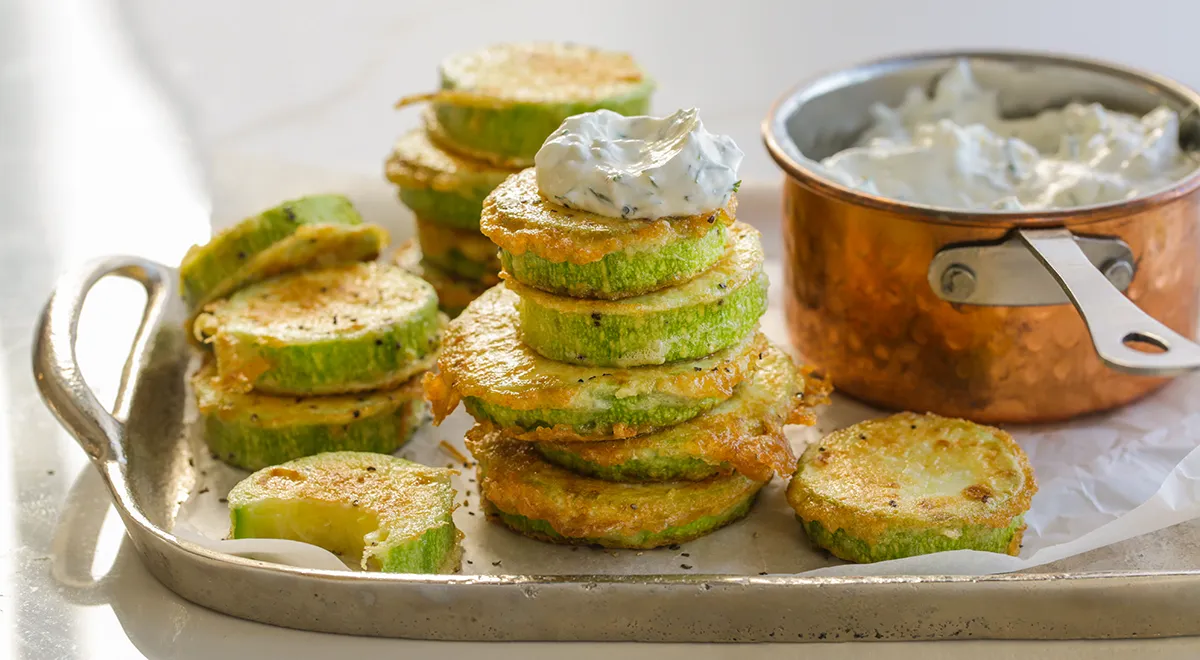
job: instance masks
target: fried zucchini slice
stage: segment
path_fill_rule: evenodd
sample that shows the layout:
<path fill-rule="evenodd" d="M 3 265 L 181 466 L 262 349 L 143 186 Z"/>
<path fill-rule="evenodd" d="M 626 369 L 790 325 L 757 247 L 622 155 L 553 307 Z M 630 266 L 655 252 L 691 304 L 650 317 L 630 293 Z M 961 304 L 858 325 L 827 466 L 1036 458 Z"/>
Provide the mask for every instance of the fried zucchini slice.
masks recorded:
<path fill-rule="evenodd" d="M 423 258 L 421 247 L 415 240 L 409 240 L 395 254 L 394 261 L 401 268 L 422 278 L 434 288 L 439 301 L 439 309 L 450 318 L 456 318 L 475 299 L 488 289 L 490 285 L 477 281 L 454 277 Z"/>
<path fill-rule="evenodd" d="M 696 481 L 645 483 L 618 483 L 581 476 L 543 460 L 529 443 L 504 438 L 476 427 L 468 436 L 468 447 L 478 462 L 478 479 L 484 511 L 493 519 L 526 536 L 555 543 L 599 545 L 604 547 L 646 549 L 689 541 L 708 534 L 747 514 L 765 481 L 757 481 L 737 473 Z"/>
<path fill-rule="evenodd" d="M 544 442 L 535 444 L 537 449 L 546 460 L 579 474 L 609 481 L 628 482 L 666 481 L 696 481 L 736 471 L 757 480 L 768 480 L 774 472 L 788 477 L 795 470 L 796 460 L 783 429 L 786 424 L 811 423 L 811 404 L 823 400 L 822 387 L 806 388 L 808 379 L 783 350 L 770 346 L 764 350 L 753 375 L 736 388 L 732 397 L 711 410 L 685 422 L 657 432 L 628 439 L 603 442 Z M 806 389 L 812 397 L 806 400 Z"/>
<path fill-rule="evenodd" d="M 530 250 L 519 255 L 502 249 L 499 255 L 501 266 L 510 279 L 536 289 L 563 296 L 592 299 L 613 300 L 638 296 L 683 283 L 712 266 L 726 252 L 728 235 L 726 223 L 718 221 L 708 233 L 696 239 L 685 238 L 657 250 L 642 252 L 623 251 L 608 254 L 598 261 L 577 265 L 567 261 L 551 261 Z"/>
<path fill-rule="evenodd" d="M 348 561 L 359 562 L 364 570 L 394 573 L 452 573 L 458 571 L 462 553 L 459 544 L 462 536 L 452 521 L 456 493 L 451 485 L 452 470 L 428 467 L 386 454 L 348 451 L 321 454 L 262 469 L 237 484 L 228 495 L 231 521 L 230 538 L 275 538 L 302 541 L 324 548 Z"/>
<path fill-rule="evenodd" d="M 684 422 L 728 399 L 737 385 L 751 375 L 768 342 L 760 333 L 752 332 L 721 351 L 698 360 L 682 361 L 660 366 L 619 369 L 579 366 L 548 360 L 531 349 L 520 339 L 516 296 L 501 283 L 481 296 L 448 326 L 438 364 L 440 372 L 426 377 L 426 396 L 433 404 L 435 424 L 451 412 L 462 399 L 468 412 L 480 423 L 502 428 L 511 436 L 529 440 L 604 440 L 625 438 Z"/>
<path fill-rule="evenodd" d="M 390 181 L 397 185 L 400 199 L 419 219 L 453 228 L 478 231 L 481 208 L 487 194 L 517 170 L 496 167 L 446 151 L 432 142 L 425 131 L 418 128 L 404 135 L 398 140 L 385 164 L 385 174 Z"/>
<path fill-rule="evenodd" d="M 501 281 L 498 275 L 500 268 L 497 247 L 488 238 L 477 231 L 450 228 L 419 217 L 416 220 L 417 235 L 423 258 L 429 264 L 454 277 L 479 283 L 489 288 Z"/>
<path fill-rule="evenodd" d="M 872 562 L 957 549 L 969 549 L 1017 555 L 1025 527 L 1024 516 L 1038 487 L 1026 455 L 1007 432 L 963 420 L 945 418 L 930 414 L 901 413 L 882 419 L 863 422 L 833 433 L 804 451 L 786 495 L 813 544 L 852 562 Z"/>
<path fill-rule="evenodd" d="M 394 265 L 368 262 L 288 274 L 247 287 L 228 298 L 211 304 L 195 321 L 196 338 L 213 347 L 218 373 L 230 386 L 270 394 L 299 395 L 335 394 L 393 387 L 430 367 L 445 320 L 437 311 L 437 296 L 430 284 Z"/>
<path fill-rule="evenodd" d="M 647 114 L 654 86 L 630 55 L 569 43 L 517 43 L 497 45 L 448 57 L 440 67 L 441 91 L 402 99 L 397 106 L 424 101 L 433 101 L 427 129 L 448 147 L 462 154 L 502 166 L 528 166 L 548 136 L 569 116 L 605 108 L 627 115 Z"/>
<path fill-rule="evenodd" d="M 690 280 L 720 260 L 726 254 L 728 225 L 734 224 L 737 203 L 735 197 L 726 208 L 695 216 L 630 221 L 563 207 L 542 197 L 536 184 L 536 172 L 532 167 L 506 180 L 485 199 L 479 229 L 500 247 L 501 262 L 512 279 L 541 290 L 574 297 L 616 299 L 644 294 Z"/>
<path fill-rule="evenodd" d="M 182 296 L 189 309 L 196 310 L 247 285 L 287 271 L 375 259 L 388 242 L 387 232 L 377 226 L 361 224 L 362 218 L 347 198 L 339 195 L 315 195 L 287 202 L 249 218 L 219 233 L 203 246 L 193 246 L 186 254 L 179 269 Z"/>
<path fill-rule="evenodd" d="M 764 258 L 758 231 L 741 222 L 729 228 L 733 241 L 724 259 L 688 283 L 640 296 L 614 301 L 578 299 L 551 294 L 513 282 L 507 286 L 520 297 L 521 337 L 531 348 L 549 359 L 581 365 L 624 367 L 652 365 L 699 358 L 724 348 L 752 331 L 767 308 L 768 279 L 763 269 Z"/>
<path fill-rule="evenodd" d="M 200 414 L 203 439 L 216 458 L 240 468 L 254 470 L 310 455 L 333 451 L 363 451 L 391 453 L 407 443 L 424 419 L 425 412 L 419 378 L 414 378 L 397 388 L 369 393 L 318 397 L 283 397 L 241 392 L 224 384 L 210 361 L 193 375 L 191 382 Z"/>

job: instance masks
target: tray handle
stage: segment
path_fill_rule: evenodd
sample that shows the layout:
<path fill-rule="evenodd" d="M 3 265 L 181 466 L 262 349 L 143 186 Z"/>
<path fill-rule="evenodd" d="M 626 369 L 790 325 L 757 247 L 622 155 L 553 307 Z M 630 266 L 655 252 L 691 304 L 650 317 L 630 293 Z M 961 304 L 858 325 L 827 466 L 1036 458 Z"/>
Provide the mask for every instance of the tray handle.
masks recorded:
<path fill-rule="evenodd" d="M 38 323 L 33 353 L 33 367 L 36 381 L 45 403 L 98 467 L 109 462 L 125 463 L 122 444 L 133 387 L 154 334 L 170 300 L 172 276 L 169 268 L 153 261 L 133 256 L 116 256 L 97 259 L 66 273 L 59 279 Z M 121 276 L 141 283 L 147 294 L 146 305 L 128 357 L 123 369 L 112 413 L 104 407 L 84 380 L 76 355 L 76 342 L 79 318 L 84 303 L 92 287 L 101 279 L 110 276 Z"/>

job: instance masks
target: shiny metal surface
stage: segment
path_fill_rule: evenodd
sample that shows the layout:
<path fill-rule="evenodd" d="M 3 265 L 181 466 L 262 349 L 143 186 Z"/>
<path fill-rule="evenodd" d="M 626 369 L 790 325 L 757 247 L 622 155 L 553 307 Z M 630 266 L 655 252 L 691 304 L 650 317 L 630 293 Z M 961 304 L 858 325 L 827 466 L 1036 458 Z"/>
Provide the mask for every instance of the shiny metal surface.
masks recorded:
<path fill-rule="evenodd" d="M 1139 398 L 1163 386 L 1162 376 L 1195 367 L 1183 346 L 1195 334 L 1200 305 L 1200 170 L 1166 190 L 1123 202 L 1041 212 L 966 211 L 902 203 L 847 188 L 819 176 L 805 156 L 820 159 L 850 144 L 867 123 L 872 102 L 897 103 L 910 86 L 930 84 L 963 56 L 970 60 L 975 75 L 983 87 L 999 89 L 1002 112 L 1019 115 L 1081 99 L 1132 112 L 1145 112 L 1164 104 L 1182 115 L 1181 139 L 1186 148 L 1200 144 L 1200 95 L 1173 81 L 1093 60 L 1036 53 L 962 51 L 899 56 L 826 75 L 782 97 L 762 125 L 768 151 L 787 174 L 784 193 L 786 307 L 793 343 L 811 360 L 828 370 L 838 391 L 883 407 L 933 412 L 990 423 L 1055 421 L 1108 409 Z M 945 300 L 947 296 L 975 297 L 985 285 L 981 273 L 955 273 L 943 283 L 943 268 L 934 279 L 929 267 L 938 252 L 950 246 L 999 242 L 1016 230 L 1063 228 L 1088 237 L 1121 239 L 1128 246 L 1138 267 L 1125 293 L 1134 304 L 1122 307 L 1142 327 L 1170 327 L 1176 351 L 1139 360 L 1100 337 L 1113 361 L 1099 357 L 1079 314 L 1069 305 L 982 307 Z M 1109 305 L 1085 313 L 1092 320 L 1116 308 Z M 1115 266 L 1114 277 L 1129 274 Z"/>
<path fill-rule="evenodd" d="M 1033 306 L 1063 304 L 1071 301 L 1058 283 L 1017 235 L 1010 235 L 1001 241 L 978 244 L 954 245 L 939 250 L 930 262 L 927 279 L 936 294 L 947 302 L 993 306 Z M 1107 269 L 1113 276 L 1109 281 L 1117 290 L 1126 291 L 1134 275 L 1133 256 L 1129 246 L 1119 239 L 1074 237 L 1074 241 L 1092 265 L 1099 269 Z"/>
<path fill-rule="evenodd" d="M 1018 230 L 1018 235 L 1054 277 L 1084 319 L 1097 354 L 1109 367 L 1128 373 L 1141 375 L 1174 376 L 1200 367 L 1200 347 L 1147 315 L 1116 289 L 1080 248 L 1069 230 L 1040 229 L 1036 230 Z M 1150 345 L 1152 349 L 1148 352 L 1130 347 L 1132 342 Z"/>

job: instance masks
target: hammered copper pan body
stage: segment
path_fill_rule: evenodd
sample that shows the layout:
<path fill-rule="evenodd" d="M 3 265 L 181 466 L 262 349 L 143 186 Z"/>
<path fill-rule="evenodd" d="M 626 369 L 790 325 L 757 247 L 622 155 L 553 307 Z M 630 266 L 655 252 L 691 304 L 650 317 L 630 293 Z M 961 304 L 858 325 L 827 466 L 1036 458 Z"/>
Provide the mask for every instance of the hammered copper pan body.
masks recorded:
<path fill-rule="evenodd" d="M 1076 236 L 1122 239 L 1131 251 L 1134 274 L 1125 294 L 1142 310 L 1185 337 L 1195 337 L 1197 316 L 1200 195 L 1195 175 L 1168 191 L 1120 204 L 1040 214 L 973 213 L 907 205 L 854 191 L 824 179 L 800 154 L 818 160 L 846 146 L 865 125 L 870 102 L 896 103 L 906 87 L 933 79 L 964 54 L 933 54 L 883 61 L 825 77 L 783 98 L 763 126 L 769 151 L 786 173 L 783 228 L 786 253 L 786 309 L 793 344 L 809 359 L 828 371 L 839 391 L 883 407 L 934 412 L 986 422 L 1033 422 L 1068 418 L 1130 402 L 1165 384 L 1165 378 L 1118 372 L 1100 360 L 1078 311 L 1069 303 L 1029 306 L 991 306 L 952 303 L 936 290 L 929 270 L 936 254 L 949 246 L 999 241 L 1021 229 L 1067 228 Z M 1165 102 L 1190 119 L 1196 101 L 1194 93 L 1172 83 L 1099 63 L 1032 54 L 966 53 L 983 85 L 1001 85 L 1002 99 L 1016 99 L 1005 111 L 1028 112 L 1080 98 L 1139 113 Z M 1047 84 L 1028 84 L 1045 77 Z"/>

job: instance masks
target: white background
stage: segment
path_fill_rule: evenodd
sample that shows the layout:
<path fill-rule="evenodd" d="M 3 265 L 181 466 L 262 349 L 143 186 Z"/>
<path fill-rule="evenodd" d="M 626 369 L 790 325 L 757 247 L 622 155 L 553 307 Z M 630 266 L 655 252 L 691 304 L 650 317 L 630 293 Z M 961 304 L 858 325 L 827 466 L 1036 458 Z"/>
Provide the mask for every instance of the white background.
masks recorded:
<path fill-rule="evenodd" d="M 1189 0 L 847 0 L 804 1 L 702 0 L 431 1 L 213 0 L 205 2 L 126 1 L 127 17 L 145 60 L 181 100 L 214 165 L 237 156 L 240 184 L 245 160 L 255 155 L 284 156 L 292 163 L 377 177 L 392 138 L 416 122 L 418 110 L 393 111 L 391 102 L 403 95 L 435 88 L 437 62 L 450 53 L 504 40 L 569 40 L 632 52 L 659 84 L 654 108 L 663 113 L 685 106 L 697 106 L 710 129 L 731 134 L 747 153 L 743 174 L 748 181 L 776 180 L 776 172 L 760 142 L 758 127 L 772 101 L 793 85 L 818 73 L 866 59 L 905 51 L 951 48 L 1024 48 L 1075 52 L 1143 67 L 1200 87 L 1200 57 L 1196 56 L 1200 3 Z M 224 190 L 217 189 L 218 217 L 252 208 L 223 209 Z M 220 189 L 223 175 L 219 168 L 211 174 Z"/>

